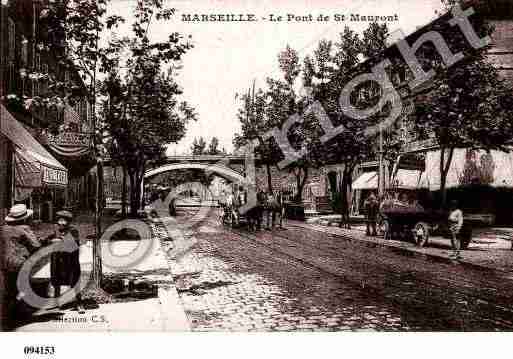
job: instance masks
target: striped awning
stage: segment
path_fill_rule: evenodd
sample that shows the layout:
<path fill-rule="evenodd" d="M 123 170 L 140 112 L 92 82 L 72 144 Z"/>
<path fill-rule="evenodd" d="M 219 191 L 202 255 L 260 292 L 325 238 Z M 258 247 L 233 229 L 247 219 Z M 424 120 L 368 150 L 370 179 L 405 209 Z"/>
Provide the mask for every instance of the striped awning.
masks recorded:
<path fill-rule="evenodd" d="M 68 170 L 52 156 L 28 131 L 23 125 L 14 118 L 2 104 L 0 104 L 0 131 L 5 136 L 14 144 L 15 150 L 15 156 L 16 186 L 26 188 L 32 188 L 46 186 L 66 186 L 68 182 Z"/>
<path fill-rule="evenodd" d="M 358 177 L 352 184 L 352 189 L 355 190 L 362 190 L 377 189 L 378 185 L 378 175 L 376 171 L 372 171 L 370 172 L 365 172 Z"/>
<path fill-rule="evenodd" d="M 401 189 L 416 189 L 423 188 L 422 177 L 423 171 L 418 170 L 402 169 L 398 169 L 396 174 L 392 180 L 391 187 Z"/>
<path fill-rule="evenodd" d="M 92 132 L 83 131 L 80 127 L 80 118 L 78 113 L 70 106 L 66 105 L 64 112 L 64 125 L 66 126 L 66 130 L 62 130 L 56 135 L 48 135 L 49 146 L 52 151 L 59 156 L 68 157 L 77 157 L 85 155 L 91 152 L 93 141 L 93 136 Z"/>

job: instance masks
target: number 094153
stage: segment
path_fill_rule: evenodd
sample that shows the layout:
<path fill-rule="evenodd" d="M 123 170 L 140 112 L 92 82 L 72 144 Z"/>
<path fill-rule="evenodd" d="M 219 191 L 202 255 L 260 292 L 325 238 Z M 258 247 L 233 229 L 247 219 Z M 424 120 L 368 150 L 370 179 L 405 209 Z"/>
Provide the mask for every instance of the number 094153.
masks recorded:
<path fill-rule="evenodd" d="M 55 347 L 53 346 L 25 346 L 24 349 L 24 354 L 29 355 L 51 355 L 55 354 Z"/>

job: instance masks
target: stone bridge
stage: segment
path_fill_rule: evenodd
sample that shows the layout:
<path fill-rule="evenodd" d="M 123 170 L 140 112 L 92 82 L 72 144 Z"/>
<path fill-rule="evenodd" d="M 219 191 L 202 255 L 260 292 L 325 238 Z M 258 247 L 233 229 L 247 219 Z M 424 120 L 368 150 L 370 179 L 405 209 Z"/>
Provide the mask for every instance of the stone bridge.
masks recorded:
<path fill-rule="evenodd" d="M 167 172 L 179 169 L 200 169 L 209 173 L 213 173 L 231 182 L 244 182 L 247 173 L 246 156 L 242 155 L 176 155 L 174 156 L 169 156 L 161 163 L 157 166 L 146 170 L 144 177 L 146 179 L 150 178 L 161 173 Z"/>

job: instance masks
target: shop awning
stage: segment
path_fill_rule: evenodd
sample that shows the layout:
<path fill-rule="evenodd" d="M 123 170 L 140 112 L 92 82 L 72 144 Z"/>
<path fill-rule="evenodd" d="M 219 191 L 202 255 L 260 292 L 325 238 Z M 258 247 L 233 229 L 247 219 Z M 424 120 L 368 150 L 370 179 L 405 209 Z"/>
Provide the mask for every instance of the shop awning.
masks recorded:
<path fill-rule="evenodd" d="M 68 127 L 66 130 L 62 130 L 56 135 L 48 135 L 48 140 L 50 149 L 59 156 L 66 157 L 71 157 L 75 159 L 78 157 L 86 155 L 91 152 L 93 139 L 92 132 L 81 132 L 80 125 L 80 118 L 78 113 L 73 108 L 66 104 L 64 111 L 64 124 Z"/>
<path fill-rule="evenodd" d="M 396 174 L 392 181 L 391 187 L 395 188 L 404 189 L 415 189 L 422 188 L 421 178 L 423 172 L 418 170 L 398 169 Z"/>
<path fill-rule="evenodd" d="M 373 172 L 366 172 L 360 175 L 352 184 L 352 189 L 355 190 L 362 190 L 377 189 L 378 185 L 378 175 L 376 171 L 371 171 Z"/>
<path fill-rule="evenodd" d="M 45 186 L 66 186 L 68 182 L 68 176 L 67 169 L 54 158 L 24 127 L 23 125 L 14 118 L 2 104 L 0 104 L 0 131 L 15 145 L 15 158 L 16 186 L 30 188 Z"/>

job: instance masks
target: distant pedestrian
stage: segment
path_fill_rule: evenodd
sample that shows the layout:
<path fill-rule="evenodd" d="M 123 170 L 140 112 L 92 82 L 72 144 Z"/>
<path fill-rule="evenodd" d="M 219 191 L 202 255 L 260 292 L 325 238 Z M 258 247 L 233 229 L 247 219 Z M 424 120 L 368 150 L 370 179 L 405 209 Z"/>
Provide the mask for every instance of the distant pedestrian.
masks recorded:
<path fill-rule="evenodd" d="M 238 224 L 238 196 L 231 191 L 230 191 L 227 197 L 226 203 L 229 215 L 230 220 L 230 224 L 233 226 Z"/>
<path fill-rule="evenodd" d="M 461 209 L 459 209 L 458 202 L 453 200 L 450 204 L 450 211 L 448 219 L 449 223 L 449 229 L 451 233 L 451 243 L 453 251 L 450 256 L 455 259 L 461 258 L 460 253 L 460 249 L 461 245 L 460 240 L 460 235 L 461 229 L 463 225 L 463 213 Z"/>
<path fill-rule="evenodd" d="M 20 271 L 25 262 L 29 259 L 31 255 L 41 248 L 41 244 L 30 227 L 30 222 L 34 211 L 27 208 L 25 204 L 16 204 L 10 209 L 9 213 L 5 219 L 5 224 L 1 229 L 0 237 L 2 241 L 0 256 L 2 256 L 1 262 L 5 289 L 2 294 L 3 298 L 4 318 L 3 329 L 14 329 L 15 320 L 26 314 L 24 310 L 29 308 L 17 301 L 18 290 L 17 289 L 17 278 Z"/>
<path fill-rule="evenodd" d="M 50 282 L 54 290 L 54 297 L 61 297 L 61 286 L 68 286 L 73 289 L 79 283 L 81 272 L 79 257 L 79 249 L 70 253 L 64 252 L 55 252 L 51 254 L 50 277 Z M 63 241 L 72 241 L 79 247 L 80 243 L 78 229 L 71 225 L 73 217 L 72 213 L 68 211 L 60 211 L 56 213 L 57 221 L 57 226 L 55 232 L 48 239 L 53 243 Z M 76 296 L 75 307 L 82 315 L 85 311 L 82 305 L 82 299 L 79 290 L 75 292 Z"/>
<path fill-rule="evenodd" d="M 377 234 L 376 227 L 376 223 L 379 210 L 379 203 L 374 193 L 372 191 L 367 198 L 364 203 L 364 207 L 366 216 L 366 236 L 376 236 Z"/>

